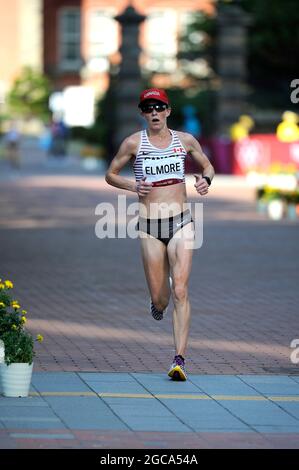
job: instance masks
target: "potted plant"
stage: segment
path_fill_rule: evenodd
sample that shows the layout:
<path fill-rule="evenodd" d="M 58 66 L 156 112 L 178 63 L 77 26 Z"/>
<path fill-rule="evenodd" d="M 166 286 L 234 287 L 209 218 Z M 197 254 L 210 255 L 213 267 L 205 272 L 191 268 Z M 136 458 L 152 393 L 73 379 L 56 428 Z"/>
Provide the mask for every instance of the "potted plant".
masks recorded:
<path fill-rule="evenodd" d="M 279 220 L 283 218 L 285 211 L 285 200 L 284 196 L 281 191 L 276 188 L 274 188 L 267 186 L 265 189 L 265 193 L 263 197 L 267 203 L 267 212 L 269 217 L 274 220 Z"/>
<path fill-rule="evenodd" d="M 267 201 L 265 197 L 265 188 L 263 187 L 261 187 L 256 190 L 256 205 L 258 213 L 263 215 L 267 214 Z"/>
<path fill-rule="evenodd" d="M 13 283 L 6 279 L 3 283 L 0 278 L 0 339 L 2 346 L 4 361 L 0 365 L 0 381 L 2 385 L 2 393 L 6 396 L 15 397 L 28 396 L 31 380 L 33 365 L 33 359 L 35 354 L 34 347 L 34 341 L 42 342 L 43 338 L 39 333 L 35 339 L 30 332 L 26 331 L 25 327 L 27 311 L 21 308 L 18 301 L 13 299 L 10 293 L 13 287 Z"/>

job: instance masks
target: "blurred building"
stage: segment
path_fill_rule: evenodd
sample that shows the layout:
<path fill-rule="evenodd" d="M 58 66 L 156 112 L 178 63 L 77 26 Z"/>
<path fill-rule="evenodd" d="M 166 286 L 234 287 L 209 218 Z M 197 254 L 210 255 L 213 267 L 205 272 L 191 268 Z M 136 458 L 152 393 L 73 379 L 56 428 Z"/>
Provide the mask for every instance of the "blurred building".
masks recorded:
<path fill-rule="evenodd" d="M 4 97 L 23 66 L 31 66 L 37 70 L 42 70 L 42 8 L 43 0 L 10 0 L 9 2 L 2 0 L 0 2 L 0 104 L 4 102 Z"/>
<path fill-rule="evenodd" d="M 12 0 L 8 2 L 0 0 L 0 113 L 7 93 L 24 66 L 30 66 L 36 70 L 44 72 L 50 79 L 56 92 L 52 101 L 58 113 L 61 106 L 65 107 L 65 100 L 72 116 L 83 114 L 81 107 L 86 103 L 86 123 L 92 119 L 92 103 L 106 91 L 109 85 L 109 72 L 117 73 L 121 58 L 119 50 L 122 40 L 120 26 L 115 17 L 123 12 L 131 4 L 139 14 L 146 15 L 146 20 L 141 24 L 140 31 L 140 66 L 143 77 L 150 80 L 154 86 L 167 87 L 174 85 L 189 86 L 183 83 L 184 75 L 178 64 L 177 57 L 179 36 L 184 30 L 192 19 L 195 11 L 214 12 L 214 0 L 137 0 L 62 0 Z M 80 112 L 71 105 L 76 103 L 80 107 Z"/>
<path fill-rule="evenodd" d="M 131 3 L 138 12 L 147 16 L 147 20 L 142 24 L 140 34 L 140 42 L 143 51 L 140 58 L 140 64 L 144 75 L 156 72 L 157 85 L 168 86 L 176 83 L 180 78 L 177 74 L 177 63 L 178 35 L 185 28 L 192 17 L 194 11 L 203 10 L 210 12 L 214 9 L 213 0 L 174 0 L 170 2 L 166 0 L 137 0 L 130 2 L 125 0 L 58 0 L 43 0 L 43 55 L 44 71 L 52 80 L 57 90 L 61 90 L 68 86 L 77 85 L 93 86 L 96 95 L 103 93 L 108 87 L 108 75 L 111 68 L 116 69 L 121 59 L 118 51 L 121 41 L 119 23 L 113 18 L 122 12 Z"/>

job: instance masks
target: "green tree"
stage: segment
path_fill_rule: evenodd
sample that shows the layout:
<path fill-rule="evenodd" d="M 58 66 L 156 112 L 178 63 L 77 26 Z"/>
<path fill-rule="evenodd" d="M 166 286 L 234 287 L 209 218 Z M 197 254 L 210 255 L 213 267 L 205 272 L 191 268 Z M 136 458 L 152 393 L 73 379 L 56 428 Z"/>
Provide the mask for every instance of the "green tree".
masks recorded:
<path fill-rule="evenodd" d="M 253 20 L 250 29 L 250 33 L 248 39 L 248 56 L 249 82 L 253 88 L 253 99 L 259 106 L 282 107 L 292 107 L 290 100 L 290 83 L 293 79 L 298 77 L 298 67 L 299 33 L 298 25 L 299 21 L 299 15 L 298 2 L 295 0 L 271 0 L 271 2 L 264 0 L 243 0 L 242 4 L 245 10 L 251 14 Z"/>
<path fill-rule="evenodd" d="M 290 82 L 298 76 L 298 68 L 297 59 L 299 47 L 299 12 L 297 0 L 218 0 L 215 4 L 216 8 L 220 3 L 225 7 L 229 8 L 234 3 L 239 5 L 250 14 L 252 22 L 249 28 L 247 58 L 248 56 L 248 82 L 252 89 L 251 102 L 258 107 L 265 107 L 282 109 L 295 107 L 290 101 Z M 180 40 L 180 56 L 182 61 L 189 65 L 191 72 L 190 63 L 197 58 L 207 60 L 212 70 L 216 75 L 216 54 L 217 32 L 216 14 L 211 16 L 201 12 L 195 15 L 187 30 Z M 201 78 L 197 77 L 200 85 Z"/>
<path fill-rule="evenodd" d="M 179 41 L 179 49 L 178 58 L 182 69 L 189 78 L 194 78 L 198 81 L 209 79 L 213 76 L 215 71 L 216 41 L 216 26 L 215 15 L 212 16 L 200 11 L 201 12 L 195 12 L 192 16 L 192 20 L 182 34 Z M 205 69 L 200 70 L 200 67 L 195 68 L 193 64 L 198 60 L 209 65 L 209 69 L 206 73 Z"/>
<path fill-rule="evenodd" d="M 48 106 L 49 97 L 51 92 L 51 88 L 50 83 L 47 77 L 41 73 L 32 69 L 31 67 L 25 67 L 22 71 L 19 77 L 17 77 L 8 95 L 7 99 L 9 108 L 12 113 L 22 118 L 37 117 L 43 119 L 47 119 L 50 114 Z"/>

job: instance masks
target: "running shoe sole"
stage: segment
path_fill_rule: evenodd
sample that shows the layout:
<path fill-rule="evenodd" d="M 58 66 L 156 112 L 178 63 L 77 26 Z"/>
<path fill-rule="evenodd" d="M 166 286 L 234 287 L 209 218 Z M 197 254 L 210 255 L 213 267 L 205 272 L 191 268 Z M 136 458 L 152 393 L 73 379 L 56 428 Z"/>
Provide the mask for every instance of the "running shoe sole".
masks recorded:
<path fill-rule="evenodd" d="M 186 381 L 187 379 L 187 375 L 179 365 L 175 365 L 175 366 L 171 368 L 168 374 L 168 376 L 172 378 L 172 380 L 179 381 Z"/>

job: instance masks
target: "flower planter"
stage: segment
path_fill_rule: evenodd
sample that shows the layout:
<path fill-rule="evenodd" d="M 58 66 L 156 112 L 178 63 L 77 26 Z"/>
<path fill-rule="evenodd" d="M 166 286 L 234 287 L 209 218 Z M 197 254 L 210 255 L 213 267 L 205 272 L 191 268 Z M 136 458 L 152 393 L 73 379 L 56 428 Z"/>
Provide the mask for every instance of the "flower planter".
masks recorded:
<path fill-rule="evenodd" d="M 268 203 L 268 216 L 273 220 L 280 220 L 283 218 L 285 209 L 285 206 L 283 201 L 279 199 L 274 199 Z"/>
<path fill-rule="evenodd" d="M 29 393 L 33 367 L 33 362 L 32 364 L 24 363 L 13 363 L 9 365 L 2 363 L 0 366 L 0 379 L 2 387 L 2 394 L 7 397 L 27 397 Z"/>
<path fill-rule="evenodd" d="M 0 364 L 3 363 L 4 363 L 5 353 L 4 344 L 2 340 L 0 340 Z"/>
<path fill-rule="evenodd" d="M 257 212 L 262 215 L 267 215 L 268 203 L 261 199 L 258 199 L 256 204 Z"/>

